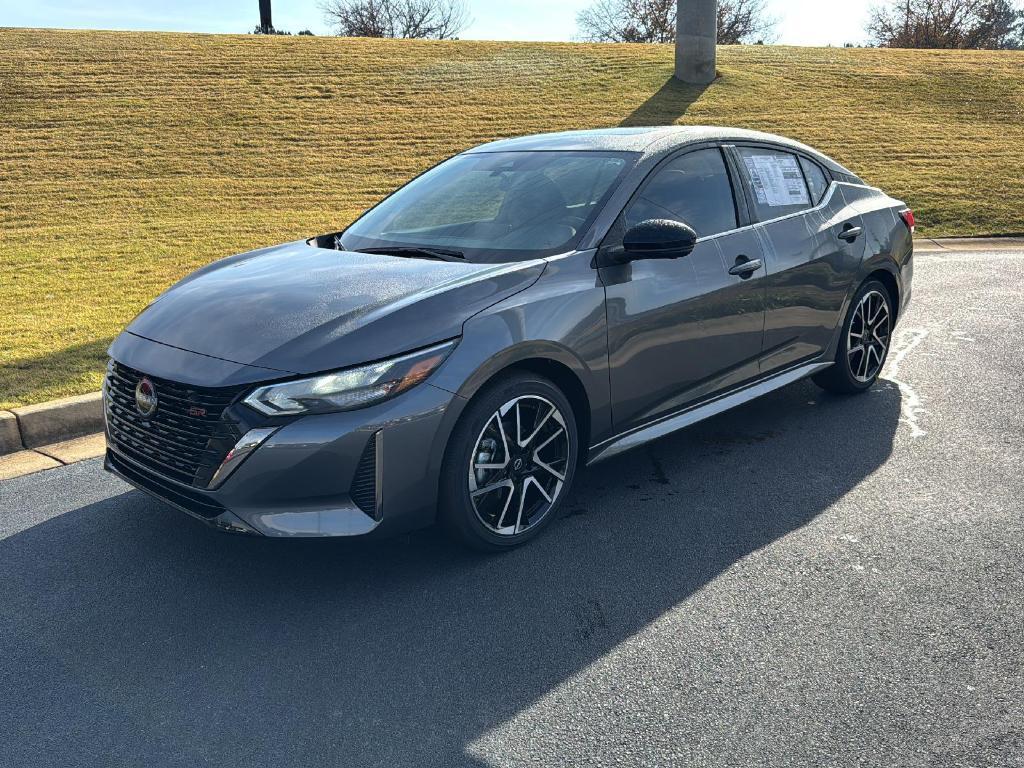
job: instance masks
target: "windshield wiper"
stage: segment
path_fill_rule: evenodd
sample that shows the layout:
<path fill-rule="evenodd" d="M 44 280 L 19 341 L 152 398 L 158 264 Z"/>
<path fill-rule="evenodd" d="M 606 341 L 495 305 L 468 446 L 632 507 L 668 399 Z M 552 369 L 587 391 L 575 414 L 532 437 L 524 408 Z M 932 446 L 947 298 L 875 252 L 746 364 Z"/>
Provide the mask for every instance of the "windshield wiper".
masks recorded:
<path fill-rule="evenodd" d="M 355 252 L 412 257 L 417 255 L 444 261 L 465 261 L 465 254 L 458 250 L 429 247 L 409 246 L 402 246 L 388 247 L 381 247 L 360 249 Z"/>

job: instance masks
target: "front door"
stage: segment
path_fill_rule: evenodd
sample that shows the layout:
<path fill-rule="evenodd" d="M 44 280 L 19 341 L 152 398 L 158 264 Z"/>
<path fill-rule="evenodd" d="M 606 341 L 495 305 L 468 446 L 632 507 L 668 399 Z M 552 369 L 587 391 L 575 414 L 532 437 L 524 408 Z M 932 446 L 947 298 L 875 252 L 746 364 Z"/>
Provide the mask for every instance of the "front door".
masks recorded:
<path fill-rule="evenodd" d="M 711 395 L 757 377 L 762 343 L 765 295 L 760 241 L 752 229 L 738 230 L 740 223 L 730 174 L 720 147 L 696 149 L 674 157 L 655 170 L 628 204 L 601 249 L 621 249 L 622 236 L 629 227 L 647 219 L 670 219 L 687 223 L 698 233 L 698 244 L 689 256 L 672 260 L 643 260 L 599 269 L 606 296 L 610 375 L 615 430 L 622 432 L 678 410 Z"/>

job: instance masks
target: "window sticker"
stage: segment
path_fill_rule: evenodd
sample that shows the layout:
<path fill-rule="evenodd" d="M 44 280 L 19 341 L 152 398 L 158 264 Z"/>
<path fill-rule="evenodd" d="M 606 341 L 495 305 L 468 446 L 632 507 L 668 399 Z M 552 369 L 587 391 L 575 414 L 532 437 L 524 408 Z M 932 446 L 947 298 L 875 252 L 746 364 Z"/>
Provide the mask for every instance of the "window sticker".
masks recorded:
<path fill-rule="evenodd" d="M 772 207 L 810 204 L 809 194 L 796 158 L 792 155 L 767 154 L 763 155 L 744 155 L 744 161 L 752 182 L 758 203 Z"/>

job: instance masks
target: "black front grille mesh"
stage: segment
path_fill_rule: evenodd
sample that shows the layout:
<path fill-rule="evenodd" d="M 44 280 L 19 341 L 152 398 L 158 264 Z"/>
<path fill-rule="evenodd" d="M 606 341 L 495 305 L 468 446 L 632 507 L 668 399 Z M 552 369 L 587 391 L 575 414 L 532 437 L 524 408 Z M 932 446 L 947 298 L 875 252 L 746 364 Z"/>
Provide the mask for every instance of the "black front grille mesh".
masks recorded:
<path fill-rule="evenodd" d="M 155 388 L 159 402 L 155 413 L 147 418 L 140 414 L 135 403 L 135 388 L 145 374 L 111 360 L 107 370 L 105 404 L 109 439 L 114 449 L 132 461 L 165 477 L 190 485 L 196 482 L 197 477 L 206 478 L 214 471 L 239 436 L 233 425 L 221 420 L 222 413 L 246 388 L 200 388 L 149 376 Z"/>
<path fill-rule="evenodd" d="M 138 487 L 191 513 L 207 519 L 215 518 L 226 511 L 224 507 L 199 492 L 188 490 L 162 480 L 151 473 L 142 471 L 113 451 L 107 451 L 107 462 L 117 473 Z"/>
<path fill-rule="evenodd" d="M 378 436 L 375 432 L 368 442 L 358 463 L 350 489 L 350 495 L 353 501 L 361 510 L 374 519 L 379 519 L 379 510 L 377 504 L 377 490 L 376 475 L 377 471 L 376 454 Z"/>

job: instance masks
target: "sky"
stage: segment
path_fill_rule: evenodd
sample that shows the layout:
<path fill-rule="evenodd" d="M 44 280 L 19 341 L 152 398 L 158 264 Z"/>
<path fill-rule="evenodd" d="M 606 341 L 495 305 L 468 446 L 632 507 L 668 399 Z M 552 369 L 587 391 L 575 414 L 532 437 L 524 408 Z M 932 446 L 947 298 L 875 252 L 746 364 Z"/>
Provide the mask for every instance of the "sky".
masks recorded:
<path fill-rule="evenodd" d="M 241 33 L 249 31 L 258 23 L 258 0 L 39 0 L 0 0 L 0 27 L 40 27 L 185 31 L 221 33 Z M 592 0 L 467 0 L 473 22 L 461 36 L 468 39 L 523 40 L 572 40 L 576 34 L 576 14 Z M 796 45 L 841 45 L 846 42 L 859 43 L 867 39 L 864 30 L 869 8 L 878 0 L 766 0 L 768 13 L 779 21 L 775 31 L 778 43 Z M 317 34 L 329 34 L 318 0 L 273 0 L 273 18 L 276 28 L 294 31 L 307 28 Z"/>

